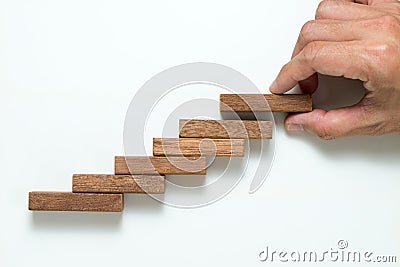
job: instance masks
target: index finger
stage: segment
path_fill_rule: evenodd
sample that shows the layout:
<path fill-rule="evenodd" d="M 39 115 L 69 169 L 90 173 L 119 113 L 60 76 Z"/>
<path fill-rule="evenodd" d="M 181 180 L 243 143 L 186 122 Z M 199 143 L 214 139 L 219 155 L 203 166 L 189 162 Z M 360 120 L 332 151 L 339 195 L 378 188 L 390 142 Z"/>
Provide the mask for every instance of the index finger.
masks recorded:
<path fill-rule="evenodd" d="M 293 88 L 297 83 L 306 79 L 317 73 L 334 76 L 342 76 L 348 78 L 361 80 L 365 82 L 368 81 L 367 71 L 370 66 L 364 57 L 356 56 L 361 54 L 363 47 L 362 43 L 358 41 L 342 42 L 335 42 L 317 41 L 307 44 L 306 46 L 301 52 L 282 68 L 276 79 L 270 87 L 271 93 L 281 94 L 286 92 Z"/>
<path fill-rule="evenodd" d="M 373 5 L 383 3 L 395 3 L 399 1 L 397 0 L 343 0 L 341 1 L 351 2 L 367 5 Z"/>

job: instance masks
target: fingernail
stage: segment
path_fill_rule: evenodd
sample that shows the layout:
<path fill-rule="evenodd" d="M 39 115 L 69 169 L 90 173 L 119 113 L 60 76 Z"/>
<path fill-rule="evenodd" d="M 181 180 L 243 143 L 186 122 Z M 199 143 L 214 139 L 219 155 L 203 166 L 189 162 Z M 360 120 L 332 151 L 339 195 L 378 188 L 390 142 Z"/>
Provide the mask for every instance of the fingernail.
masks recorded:
<path fill-rule="evenodd" d="M 292 124 L 287 124 L 286 129 L 289 131 L 304 131 L 303 125 L 299 124 L 295 124 L 291 123 Z"/>
<path fill-rule="evenodd" d="M 275 79 L 272 84 L 271 84 L 269 88 L 271 92 L 273 92 L 277 90 L 278 89 L 278 85 Z"/>

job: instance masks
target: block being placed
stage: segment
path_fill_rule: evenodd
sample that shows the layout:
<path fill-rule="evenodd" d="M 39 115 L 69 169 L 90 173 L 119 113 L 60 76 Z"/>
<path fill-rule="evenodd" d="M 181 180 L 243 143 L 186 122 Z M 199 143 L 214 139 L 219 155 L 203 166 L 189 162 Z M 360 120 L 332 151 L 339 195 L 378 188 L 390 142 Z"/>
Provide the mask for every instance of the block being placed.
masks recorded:
<path fill-rule="evenodd" d="M 105 212 L 121 212 L 123 209 L 123 194 L 107 194 L 85 193 L 59 192 L 29 192 L 29 210 L 38 211 L 82 211 Z"/>
<path fill-rule="evenodd" d="M 179 120 L 180 134 L 179 132 L 180 137 L 201 138 L 205 138 L 226 139 L 224 138 L 233 139 L 272 139 L 272 121 L 242 120 Z"/>
<path fill-rule="evenodd" d="M 269 94 L 220 94 L 220 112 L 263 112 L 267 111 L 276 112 L 308 112 L 312 111 L 312 100 L 311 95 L 307 94 L 285 94 L 281 95 Z"/>
<path fill-rule="evenodd" d="M 146 193 L 157 194 L 164 193 L 165 189 L 165 180 L 163 176 L 157 175 L 119 175 L 97 174 L 73 174 L 72 192 L 91 193 Z"/>
<path fill-rule="evenodd" d="M 173 156 L 224 156 L 228 157 L 239 156 L 244 156 L 244 139 L 213 139 L 183 138 L 153 138 L 153 154 L 156 156 L 166 156 L 164 155 Z"/>

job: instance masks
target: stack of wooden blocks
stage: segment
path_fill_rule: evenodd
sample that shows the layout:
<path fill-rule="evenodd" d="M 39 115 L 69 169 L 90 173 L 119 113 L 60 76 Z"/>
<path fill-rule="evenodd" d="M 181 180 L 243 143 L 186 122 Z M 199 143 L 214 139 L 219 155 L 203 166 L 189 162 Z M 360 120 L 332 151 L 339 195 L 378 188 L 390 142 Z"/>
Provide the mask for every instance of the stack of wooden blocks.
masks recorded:
<path fill-rule="evenodd" d="M 246 120 L 180 120 L 179 124 L 180 128 L 179 138 L 153 138 L 153 156 L 116 156 L 114 162 L 115 174 L 74 174 L 72 178 L 72 192 L 29 192 L 29 209 L 44 211 L 80 211 L 119 212 L 123 211 L 123 193 L 138 193 L 163 194 L 165 190 L 165 175 L 206 175 L 206 156 L 213 156 L 231 157 L 244 155 L 245 139 L 272 139 L 272 122 L 268 121 Z M 245 94 L 221 94 L 220 99 L 220 112 L 308 112 L 312 110 L 312 100 L 310 95 L 302 94 L 297 95 Z"/>

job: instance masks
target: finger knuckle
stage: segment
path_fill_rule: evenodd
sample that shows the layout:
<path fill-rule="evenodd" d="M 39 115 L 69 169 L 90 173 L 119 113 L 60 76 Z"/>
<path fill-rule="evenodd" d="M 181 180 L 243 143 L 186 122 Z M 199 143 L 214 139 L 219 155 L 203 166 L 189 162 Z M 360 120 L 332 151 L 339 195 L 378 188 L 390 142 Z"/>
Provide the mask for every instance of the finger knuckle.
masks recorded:
<path fill-rule="evenodd" d="M 319 42 L 309 42 L 305 47 L 303 53 L 304 53 L 304 57 L 306 61 L 312 64 L 315 60 L 321 48 L 321 46 Z"/>
<path fill-rule="evenodd" d="M 315 17 L 318 19 L 322 19 L 326 17 L 326 12 L 328 7 L 331 6 L 332 2 L 333 1 L 325 0 L 320 2 L 317 8 Z"/>
<path fill-rule="evenodd" d="M 393 8 L 393 12 L 398 15 L 400 15 L 400 5 L 398 4 L 394 7 Z"/>
<path fill-rule="evenodd" d="M 336 138 L 337 137 L 332 130 L 328 127 L 324 126 L 320 126 L 319 128 L 318 126 L 317 133 L 318 137 L 323 140 L 332 140 Z"/>
<path fill-rule="evenodd" d="M 397 45 L 392 42 L 388 41 L 383 43 L 378 44 L 372 48 L 371 54 L 375 57 L 376 61 L 376 63 L 380 66 L 388 66 L 392 60 L 394 56 L 394 55 L 398 54 L 399 49 L 398 45 Z"/>
<path fill-rule="evenodd" d="M 377 21 L 381 29 L 386 31 L 390 31 L 399 32 L 400 30 L 400 21 L 396 16 L 388 14 L 382 16 L 377 19 Z"/>
<path fill-rule="evenodd" d="M 334 127 L 332 123 L 328 123 L 325 121 L 324 120 L 324 115 L 321 114 L 319 119 L 315 121 L 313 125 L 311 125 L 314 130 L 316 134 L 320 139 L 327 140 L 332 140 L 338 137 L 338 136 Z"/>
<path fill-rule="evenodd" d="M 381 45 L 380 44 L 381 56 L 382 54 L 385 59 L 388 59 L 392 57 L 397 54 L 398 49 L 397 45 L 391 42 L 388 42 Z"/>
<path fill-rule="evenodd" d="M 365 51 L 366 59 L 363 65 L 364 72 L 367 79 L 365 80 L 367 88 L 374 88 L 382 84 L 382 80 L 392 80 L 393 75 L 396 75 L 394 70 L 398 70 L 398 57 L 400 54 L 400 46 L 394 41 L 389 39 L 380 41 L 372 45 L 365 47 Z"/>
<path fill-rule="evenodd" d="M 303 25 L 299 35 L 298 43 L 302 45 L 307 44 L 311 39 L 310 35 L 314 27 L 315 23 L 316 22 L 312 20 L 307 22 Z"/>
<path fill-rule="evenodd" d="M 303 26 L 301 32 L 307 33 L 312 31 L 312 30 L 317 22 L 315 21 L 317 20 L 309 20 L 311 21 L 307 21 Z"/>
<path fill-rule="evenodd" d="M 286 65 L 285 63 L 281 69 L 281 73 L 283 73 L 287 71 L 289 67 L 289 63 L 286 63 Z"/>

